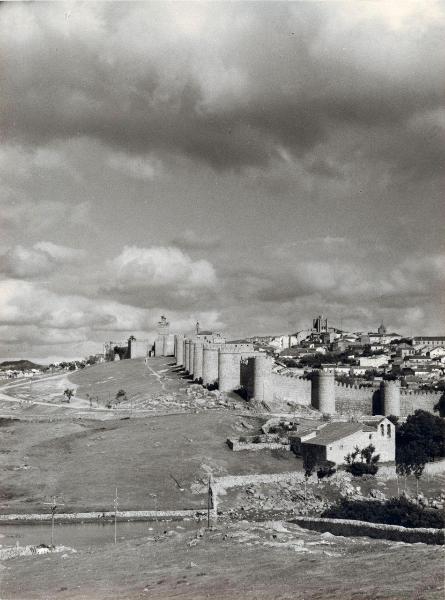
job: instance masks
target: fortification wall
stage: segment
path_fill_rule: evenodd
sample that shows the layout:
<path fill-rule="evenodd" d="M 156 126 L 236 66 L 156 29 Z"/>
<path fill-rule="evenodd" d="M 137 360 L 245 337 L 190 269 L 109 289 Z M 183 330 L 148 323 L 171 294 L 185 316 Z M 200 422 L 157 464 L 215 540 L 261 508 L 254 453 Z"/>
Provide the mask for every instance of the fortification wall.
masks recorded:
<path fill-rule="evenodd" d="M 155 357 L 159 357 L 164 356 L 164 341 L 163 336 L 158 336 L 155 341 Z"/>
<path fill-rule="evenodd" d="M 217 344 L 213 345 L 208 345 L 204 346 L 203 351 L 203 372 L 202 376 L 204 385 L 212 385 L 218 382 L 218 345 Z"/>
<path fill-rule="evenodd" d="M 335 406 L 337 414 L 346 415 L 354 415 L 352 416 L 364 415 L 381 414 L 380 409 L 380 392 L 378 388 L 363 387 L 335 382 L 334 388 L 335 396 Z"/>
<path fill-rule="evenodd" d="M 194 353 L 193 374 L 195 379 L 198 380 L 203 378 L 203 344 L 200 342 L 196 342 L 194 346 Z"/>
<path fill-rule="evenodd" d="M 164 336 L 164 356 L 174 356 L 174 337 L 172 334 L 168 334 L 170 335 Z"/>
<path fill-rule="evenodd" d="M 189 349 L 190 341 L 189 339 L 185 339 L 183 344 L 184 362 L 184 369 L 188 374 L 190 366 L 189 353 Z"/>
<path fill-rule="evenodd" d="M 176 364 L 179 366 L 183 366 L 184 360 L 184 336 L 180 335 L 177 335 L 176 338 L 175 352 L 176 360 Z"/>
<path fill-rule="evenodd" d="M 254 396 L 254 377 L 255 363 L 256 357 L 248 357 L 242 359 L 240 365 L 240 384 L 247 392 L 248 397 L 250 398 Z"/>
<path fill-rule="evenodd" d="M 285 404 L 289 401 L 308 406 L 311 404 L 311 381 L 300 378 L 272 373 L 271 378 L 271 387 L 274 399 L 282 399 Z"/>
<path fill-rule="evenodd" d="M 190 340 L 188 348 L 188 370 L 189 374 L 193 376 L 194 362 L 194 348 L 195 342 L 194 340 Z"/>
<path fill-rule="evenodd" d="M 250 353 L 254 352 L 254 345 L 249 343 L 224 343 L 226 344 L 220 346 L 222 351 L 244 353 Z"/>
<path fill-rule="evenodd" d="M 233 391 L 239 388 L 241 384 L 240 375 L 241 377 L 241 368 L 240 364 L 241 356 L 238 352 L 219 351 L 218 370 L 218 374 L 219 390 L 222 392 L 228 392 Z"/>
<path fill-rule="evenodd" d="M 144 358 L 148 355 L 151 345 L 147 340 L 132 340 L 130 346 L 131 350 L 131 354 L 130 358 Z"/>
<path fill-rule="evenodd" d="M 406 391 L 402 389 L 400 395 L 400 413 L 403 418 L 413 413 L 417 410 L 424 410 L 434 413 L 434 406 L 439 400 L 442 392 Z"/>

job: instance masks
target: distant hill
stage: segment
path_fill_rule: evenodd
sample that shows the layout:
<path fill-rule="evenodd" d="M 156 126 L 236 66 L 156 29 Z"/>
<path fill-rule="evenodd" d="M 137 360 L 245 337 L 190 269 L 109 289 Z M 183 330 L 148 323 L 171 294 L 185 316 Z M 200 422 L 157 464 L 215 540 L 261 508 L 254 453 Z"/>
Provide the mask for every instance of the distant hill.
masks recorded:
<path fill-rule="evenodd" d="M 46 368 L 45 366 L 31 362 L 30 360 L 23 360 L 5 361 L 0 364 L 0 370 L 6 370 L 10 369 L 15 370 L 42 369 Z"/>

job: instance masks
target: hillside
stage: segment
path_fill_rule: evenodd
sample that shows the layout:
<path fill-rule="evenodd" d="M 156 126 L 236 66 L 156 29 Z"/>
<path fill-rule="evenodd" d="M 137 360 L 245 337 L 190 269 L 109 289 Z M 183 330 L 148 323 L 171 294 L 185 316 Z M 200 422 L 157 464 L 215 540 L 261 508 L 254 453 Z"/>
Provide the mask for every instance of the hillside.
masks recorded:
<path fill-rule="evenodd" d="M 22 370 L 37 369 L 41 370 L 47 367 L 43 365 L 37 364 L 25 359 L 17 360 L 5 361 L 0 364 L 0 370 L 6 370 L 10 369 L 17 370 Z"/>

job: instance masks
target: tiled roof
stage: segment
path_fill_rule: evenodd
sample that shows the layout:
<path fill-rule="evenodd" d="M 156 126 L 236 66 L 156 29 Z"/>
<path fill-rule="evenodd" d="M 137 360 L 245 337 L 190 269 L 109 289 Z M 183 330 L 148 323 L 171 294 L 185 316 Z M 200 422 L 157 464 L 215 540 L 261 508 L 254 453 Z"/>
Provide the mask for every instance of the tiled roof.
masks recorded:
<path fill-rule="evenodd" d="M 324 446 L 349 436 L 360 431 L 375 431 L 375 429 L 361 423 L 331 423 L 320 429 L 317 433 L 315 437 L 303 442 L 306 444 L 319 445 Z"/>

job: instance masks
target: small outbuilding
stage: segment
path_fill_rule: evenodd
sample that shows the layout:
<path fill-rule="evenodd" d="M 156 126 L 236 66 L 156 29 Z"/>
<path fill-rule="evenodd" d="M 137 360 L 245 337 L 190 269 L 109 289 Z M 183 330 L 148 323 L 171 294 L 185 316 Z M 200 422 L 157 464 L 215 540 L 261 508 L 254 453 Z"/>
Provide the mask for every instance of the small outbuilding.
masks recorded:
<path fill-rule="evenodd" d="M 333 422 L 321 427 L 309 434 L 303 436 L 300 443 L 301 454 L 304 460 L 310 453 L 318 462 L 329 461 L 339 464 L 345 463 L 345 456 L 353 452 L 357 447 L 361 450 L 372 444 L 375 448 L 375 454 L 380 455 L 380 462 L 391 462 L 395 460 L 395 428 L 393 423 L 385 417 L 373 424 Z"/>

